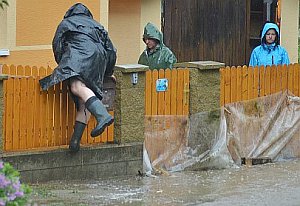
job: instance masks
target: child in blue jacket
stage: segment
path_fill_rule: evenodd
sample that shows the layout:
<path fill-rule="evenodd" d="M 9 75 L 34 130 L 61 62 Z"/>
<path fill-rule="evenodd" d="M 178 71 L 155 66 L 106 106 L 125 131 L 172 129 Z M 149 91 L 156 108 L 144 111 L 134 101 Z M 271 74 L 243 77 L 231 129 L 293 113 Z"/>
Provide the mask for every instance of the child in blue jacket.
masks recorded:
<path fill-rule="evenodd" d="M 279 29 L 277 25 L 269 22 L 264 25 L 261 35 L 261 45 L 257 46 L 252 52 L 250 59 L 249 66 L 259 66 L 264 65 L 262 66 L 273 65 L 288 64 L 290 63 L 287 51 L 283 47 L 279 45 Z"/>

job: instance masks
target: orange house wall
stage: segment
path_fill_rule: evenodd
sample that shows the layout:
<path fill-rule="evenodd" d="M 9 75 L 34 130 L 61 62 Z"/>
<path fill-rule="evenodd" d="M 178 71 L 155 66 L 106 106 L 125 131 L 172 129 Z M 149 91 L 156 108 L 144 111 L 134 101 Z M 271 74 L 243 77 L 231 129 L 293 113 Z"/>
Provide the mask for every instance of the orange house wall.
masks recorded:
<path fill-rule="evenodd" d="M 16 47 L 10 50 L 10 55 L 6 57 L 0 57 L 0 64 L 13 64 L 18 65 L 41 66 L 48 67 L 46 66 L 54 67 L 57 65 L 54 58 L 51 47 L 53 37 L 57 27 L 68 9 L 69 8 L 79 1 L 73 0 L 64 1 L 58 0 L 22 0 L 17 2 L 16 7 Z M 91 11 L 96 20 L 100 20 L 100 0 L 81 0 L 81 2 L 87 6 Z M 45 49 L 46 47 L 50 49 Z"/>
<path fill-rule="evenodd" d="M 73 0 L 21 0 L 16 2 L 16 18 L 15 27 L 16 33 L 15 46 L 10 48 L 10 55 L 6 57 L 0 57 L 0 64 L 8 64 L 51 67 L 56 67 L 56 63 L 52 52 L 51 45 L 54 34 L 58 25 L 63 18 L 66 11 L 74 4 L 79 1 Z M 143 25 L 141 25 L 141 0 L 109 0 L 108 17 L 108 32 L 117 50 L 117 64 L 130 64 L 137 63 L 141 50 L 141 44 L 144 49 L 141 32 Z M 91 11 L 95 20 L 100 21 L 101 17 L 101 0 L 81 0 Z"/>
<path fill-rule="evenodd" d="M 141 0 L 128 0 L 124 1 L 116 0 L 110 0 L 109 13 L 109 34 L 112 40 L 118 51 L 117 52 L 118 57 L 117 62 L 123 64 L 130 64 L 137 63 L 140 52 L 140 42 L 142 38 L 140 32 L 140 22 L 141 4 Z"/>

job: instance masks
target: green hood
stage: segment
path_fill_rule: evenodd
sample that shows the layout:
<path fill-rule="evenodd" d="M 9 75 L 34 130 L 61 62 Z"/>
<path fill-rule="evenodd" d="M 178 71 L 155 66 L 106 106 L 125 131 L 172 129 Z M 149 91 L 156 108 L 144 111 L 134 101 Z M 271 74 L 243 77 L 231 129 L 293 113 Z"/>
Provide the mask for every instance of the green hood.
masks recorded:
<path fill-rule="evenodd" d="M 143 39 L 144 38 L 150 38 L 158 40 L 161 43 L 159 44 L 163 44 L 163 36 L 161 32 L 160 32 L 156 26 L 151 23 L 149 23 L 145 26 L 144 31 Z"/>

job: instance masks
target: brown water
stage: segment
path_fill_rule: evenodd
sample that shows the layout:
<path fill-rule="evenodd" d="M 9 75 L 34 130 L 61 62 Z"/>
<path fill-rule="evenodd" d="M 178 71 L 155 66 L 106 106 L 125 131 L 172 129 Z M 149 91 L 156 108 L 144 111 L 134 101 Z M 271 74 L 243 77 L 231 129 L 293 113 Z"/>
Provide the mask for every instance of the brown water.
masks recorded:
<path fill-rule="evenodd" d="M 215 170 L 191 172 L 178 172 L 153 178 L 147 177 L 120 177 L 109 179 L 101 179 L 90 181 L 58 182 L 52 182 L 45 184 L 33 185 L 34 193 L 31 200 L 39 205 L 145 205 L 164 205 L 168 206 L 185 205 L 225 206 L 260 205 L 273 206 L 300 205 L 300 160 L 261 165 L 248 167 L 244 166 L 238 169 Z"/>

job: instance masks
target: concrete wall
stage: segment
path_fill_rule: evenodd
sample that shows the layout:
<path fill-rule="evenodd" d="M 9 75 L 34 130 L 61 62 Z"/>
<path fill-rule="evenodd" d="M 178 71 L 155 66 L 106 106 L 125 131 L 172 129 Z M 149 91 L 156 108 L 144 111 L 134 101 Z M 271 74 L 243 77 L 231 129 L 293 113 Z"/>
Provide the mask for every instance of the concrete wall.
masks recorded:
<path fill-rule="evenodd" d="M 142 161 L 143 147 L 143 143 L 135 143 L 137 144 L 119 145 L 108 145 L 96 147 L 82 148 L 78 153 L 74 154 L 69 152 L 68 149 L 58 149 L 49 151 L 31 152 L 24 152 L 1 154 L 0 156 L 2 160 L 11 164 L 19 171 L 23 182 L 30 183 L 46 182 L 52 180 L 85 179 L 91 179 L 118 176 L 134 175 L 138 174 L 138 170 L 142 172 L 143 159 Z"/>
<path fill-rule="evenodd" d="M 287 51 L 289 55 L 290 60 L 293 64 L 298 62 L 298 43 L 299 15 L 299 0 L 281 0 L 281 45 L 286 48 Z"/>

